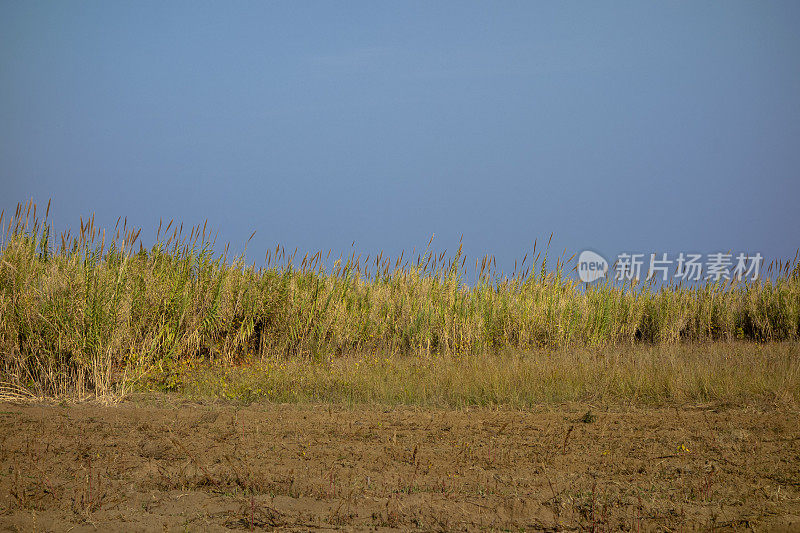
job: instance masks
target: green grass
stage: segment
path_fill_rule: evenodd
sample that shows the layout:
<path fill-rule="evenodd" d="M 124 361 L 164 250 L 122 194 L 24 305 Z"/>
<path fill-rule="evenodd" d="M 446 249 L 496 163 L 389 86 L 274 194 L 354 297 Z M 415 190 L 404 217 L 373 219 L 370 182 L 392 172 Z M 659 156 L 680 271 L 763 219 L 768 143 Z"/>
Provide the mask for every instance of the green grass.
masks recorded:
<path fill-rule="evenodd" d="M 299 259 L 279 247 L 267 254 L 264 268 L 251 267 L 224 252 L 216 253 L 205 227 L 193 227 L 187 235 L 172 224 L 159 228 L 156 245 L 145 250 L 138 239 L 139 231 L 120 224 L 109 234 L 82 220 L 79 233 L 52 235 L 47 213 L 41 221 L 32 202 L 1 222 L 4 229 L 0 255 L 0 381 L 37 395 L 112 394 L 129 389 L 145 377 L 173 387 L 187 361 L 206 361 L 224 368 L 243 361 L 283 361 L 313 375 L 322 369 L 339 368 L 346 361 L 374 356 L 397 362 L 396 373 L 413 382 L 417 377 L 411 370 L 431 360 L 454 373 L 447 386 L 458 388 L 460 378 L 483 384 L 485 375 L 513 363 L 519 372 L 553 372 L 553 380 L 571 382 L 565 392 L 528 393 L 522 401 L 511 398 L 521 386 L 510 376 L 492 383 L 488 392 L 463 394 L 463 398 L 503 398 L 522 404 L 540 397 L 577 397 L 579 388 L 591 389 L 585 360 L 571 367 L 566 356 L 554 362 L 539 355 L 514 359 L 502 354 L 591 353 L 593 348 L 613 348 L 617 354 L 635 347 L 675 347 L 713 342 L 785 342 L 794 347 L 800 333 L 800 267 L 796 261 L 776 264 L 777 275 L 763 281 L 655 288 L 650 285 L 599 283 L 584 289 L 565 272 L 570 263 L 560 260 L 549 270 L 546 253 L 535 253 L 510 275 L 498 273 L 490 256 L 475 261 L 476 282 L 465 288 L 467 261 L 460 249 L 451 257 L 428 250 L 414 258 L 341 258 L 332 263 L 321 253 Z M 613 368 L 619 373 L 614 396 L 640 398 L 637 387 L 622 387 L 643 368 L 632 363 Z M 295 394 L 312 398 L 335 397 L 333 383 L 325 394 L 303 389 Z M 647 371 L 658 377 L 662 361 L 657 356 Z M 412 383 L 406 384 L 416 398 L 429 398 Z M 703 380 L 690 372 L 685 379 Z M 673 390 L 693 391 L 688 385 Z"/>

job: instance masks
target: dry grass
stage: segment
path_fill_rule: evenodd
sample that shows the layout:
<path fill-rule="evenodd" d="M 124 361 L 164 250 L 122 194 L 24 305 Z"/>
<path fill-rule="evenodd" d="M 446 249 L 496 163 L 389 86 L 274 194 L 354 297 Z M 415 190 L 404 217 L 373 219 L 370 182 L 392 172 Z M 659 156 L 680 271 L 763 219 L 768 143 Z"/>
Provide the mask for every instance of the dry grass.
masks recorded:
<path fill-rule="evenodd" d="M 794 406 L 800 404 L 800 344 L 793 342 L 759 345 L 745 342 L 713 343 L 667 346 L 634 346 L 623 348 L 566 348 L 519 353 L 484 354 L 472 356 L 435 355 L 418 357 L 390 356 L 341 357 L 325 362 L 302 361 L 296 358 L 275 358 L 243 364 L 231 365 L 188 362 L 177 369 L 171 380 L 172 388 L 195 398 L 223 398 L 246 403 L 265 400 L 280 403 L 309 402 L 330 402 L 348 404 L 416 405 L 427 407 L 501 406 L 521 407 L 568 402 L 647 405 L 717 403 L 742 405 L 755 402 Z"/>
<path fill-rule="evenodd" d="M 406 397 L 429 403 L 492 402 L 525 403 L 549 398 L 607 396 L 639 401 L 654 398 L 768 392 L 796 397 L 797 383 L 793 358 L 800 329 L 800 268 L 797 261 L 771 264 L 772 278 L 762 281 L 662 287 L 606 282 L 585 288 L 565 274 L 571 262 L 559 260 L 549 269 L 547 253 L 533 251 L 511 275 L 500 275 L 491 256 L 475 261 L 475 283 L 466 288 L 467 261 L 460 249 L 451 256 L 428 249 L 414 258 L 331 258 L 320 253 L 300 259 L 278 247 L 266 255 L 264 268 L 248 267 L 239 259 L 216 253 L 205 227 L 191 228 L 188 236 L 171 222 L 159 228 L 155 246 L 146 250 L 138 240 L 140 232 L 121 221 L 111 233 L 82 220 L 78 234 L 52 235 L 47 212 L 41 221 L 31 202 L 0 223 L 5 230 L 0 252 L 0 381 L 36 396 L 68 395 L 112 397 L 141 386 L 144 378 L 168 389 L 181 387 L 182 369 L 188 362 L 205 361 L 225 367 L 245 361 L 290 366 L 324 389 L 304 388 L 291 395 L 337 399 L 348 395 L 394 402 Z M 370 358 L 389 359 L 384 381 L 356 366 Z M 768 376 L 773 364 L 783 365 L 785 382 Z M 769 348 L 757 347 L 756 342 L 786 342 Z M 723 343 L 714 349 L 696 348 L 711 342 Z"/>

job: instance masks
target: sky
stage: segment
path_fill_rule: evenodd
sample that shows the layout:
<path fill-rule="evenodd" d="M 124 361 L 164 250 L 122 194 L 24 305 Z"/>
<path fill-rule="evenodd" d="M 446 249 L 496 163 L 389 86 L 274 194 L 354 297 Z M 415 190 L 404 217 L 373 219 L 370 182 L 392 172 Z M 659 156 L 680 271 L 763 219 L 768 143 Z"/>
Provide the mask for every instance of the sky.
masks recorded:
<path fill-rule="evenodd" d="M 51 198 L 55 229 L 74 228 L 94 213 L 98 224 L 112 227 L 119 216 L 142 228 L 145 243 L 153 241 L 160 219 L 182 221 L 186 227 L 205 221 L 219 233 L 218 240 L 240 251 L 253 231 L 247 260 L 259 262 L 278 243 L 291 250 L 398 254 L 423 249 L 434 233 L 434 249 L 453 252 L 462 238 L 469 261 L 489 252 L 505 270 L 553 233 L 552 256 L 590 249 L 610 258 L 621 252 L 716 252 L 729 250 L 792 258 L 800 244 L 800 3 L 795 1 L 573 2 L 356 2 L 107 2 L 0 1 L 0 207 L 8 211 L 31 197 L 42 207 Z"/>

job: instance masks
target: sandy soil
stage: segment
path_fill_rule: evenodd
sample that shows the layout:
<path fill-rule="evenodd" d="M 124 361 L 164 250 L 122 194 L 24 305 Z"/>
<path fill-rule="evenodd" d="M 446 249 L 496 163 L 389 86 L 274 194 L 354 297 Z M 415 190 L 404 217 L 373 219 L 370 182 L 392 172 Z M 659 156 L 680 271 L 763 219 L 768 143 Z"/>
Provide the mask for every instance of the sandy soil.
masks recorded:
<path fill-rule="evenodd" d="M 661 409 L 603 408 L 575 405 L 529 410 L 428 410 L 404 408 L 261 405 L 241 406 L 191 403 L 172 396 L 136 398 L 111 408 L 88 404 L 68 406 L 0 405 L 0 529 L 15 531 L 193 531 L 286 529 L 555 530 L 800 530 L 800 413 L 783 409 L 700 406 Z"/>

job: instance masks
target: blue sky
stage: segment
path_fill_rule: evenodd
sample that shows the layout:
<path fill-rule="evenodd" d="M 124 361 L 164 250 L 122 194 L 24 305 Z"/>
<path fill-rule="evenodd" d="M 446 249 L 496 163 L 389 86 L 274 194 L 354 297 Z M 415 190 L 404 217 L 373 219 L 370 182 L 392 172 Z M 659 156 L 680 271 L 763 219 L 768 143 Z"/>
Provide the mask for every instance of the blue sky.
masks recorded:
<path fill-rule="evenodd" d="M 56 228 L 78 226 L 78 217 L 94 214 L 106 226 L 126 215 L 151 242 L 161 217 L 193 224 L 206 220 L 237 250 L 256 229 L 247 256 L 256 261 L 278 242 L 290 250 L 350 252 L 352 241 L 362 254 L 424 248 L 433 232 L 437 249 L 454 250 L 462 233 L 469 258 L 492 252 L 506 268 L 553 232 L 556 251 L 590 248 L 608 257 L 622 251 L 757 251 L 771 257 L 794 257 L 800 224 L 800 2 L 345 2 L 1 2 L 0 19 L 0 209 L 32 197 L 42 205 L 51 197 Z"/>

